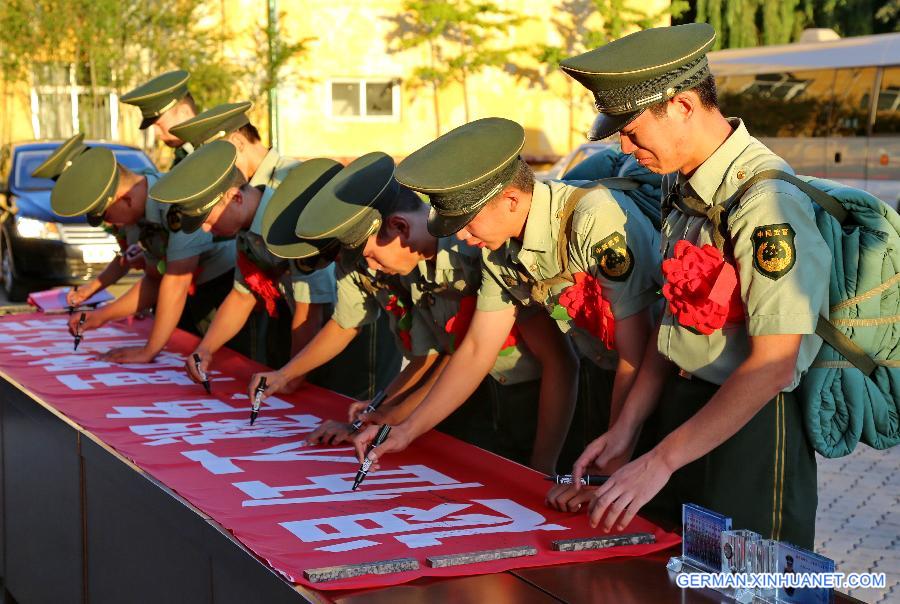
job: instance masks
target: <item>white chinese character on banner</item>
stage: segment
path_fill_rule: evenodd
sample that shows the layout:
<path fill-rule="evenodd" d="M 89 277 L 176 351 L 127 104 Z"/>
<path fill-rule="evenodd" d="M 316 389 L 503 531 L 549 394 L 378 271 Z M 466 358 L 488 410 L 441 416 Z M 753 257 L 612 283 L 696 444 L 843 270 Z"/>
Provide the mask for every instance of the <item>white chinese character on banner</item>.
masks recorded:
<path fill-rule="evenodd" d="M 425 492 L 483 486 L 479 483 L 462 483 L 423 465 L 402 466 L 396 470 L 381 470 L 366 479 L 365 488 L 353 492 L 352 485 L 357 472 L 306 477 L 309 483 L 300 485 L 271 486 L 259 481 L 238 482 L 233 484 L 253 499 L 242 502 L 244 507 L 251 507 L 275 505 L 394 499 L 406 493 Z M 285 497 L 284 493 L 315 492 L 305 497 Z M 378 488 L 382 485 L 398 485 L 391 488 Z"/>
<path fill-rule="evenodd" d="M 37 344 L 43 342 L 71 342 L 72 335 L 68 332 L 67 319 L 46 319 L 44 320 L 31 320 L 20 322 L 4 322 L 2 332 L 0 336 L 0 344 L 16 343 L 25 344 Z M 127 338 L 134 338 L 135 334 L 110 326 L 105 326 L 89 332 L 91 340 L 116 337 Z"/>
<path fill-rule="evenodd" d="M 82 354 L 71 354 L 44 358 L 40 360 L 28 362 L 33 366 L 42 366 L 50 373 L 104 369 L 124 366 L 116 363 L 97 360 L 93 358 L 97 353 L 86 353 Z M 143 364 L 131 364 L 127 366 L 129 371 L 153 370 L 168 367 L 183 367 L 184 362 L 182 356 L 168 351 L 162 351 L 156 357 L 153 363 Z"/>
<path fill-rule="evenodd" d="M 251 426 L 248 419 L 226 419 L 217 421 L 182 423 L 173 423 L 129 426 L 132 432 L 145 438 L 145 445 L 154 446 L 167 445 L 182 442 L 190 444 L 208 444 L 222 440 L 248 438 L 285 438 L 311 432 L 321 423 L 321 419 L 311 415 L 288 415 L 280 418 L 261 417 Z"/>
<path fill-rule="evenodd" d="M 208 471 L 216 475 L 240 473 L 245 472 L 235 462 L 239 461 L 274 462 L 311 461 L 342 463 L 358 466 L 359 462 L 353 453 L 353 447 L 324 448 L 317 445 L 310 445 L 304 440 L 284 443 L 243 456 L 227 457 L 220 457 L 207 450 L 199 450 L 182 452 L 183 456 L 198 462 Z"/>
<path fill-rule="evenodd" d="M 195 384 L 183 370 L 168 369 L 145 373 L 131 371 L 106 373 L 89 375 L 66 374 L 62 375 L 56 375 L 56 379 L 72 390 L 78 391 L 83 390 L 91 390 L 97 387 L 103 388 L 145 385 L 174 385 L 179 386 L 184 385 L 189 386 Z M 234 381 L 233 377 L 226 376 L 217 377 L 216 381 Z M 213 372 L 209 375 L 215 375 L 221 372 Z"/>
<path fill-rule="evenodd" d="M 384 511 L 279 523 L 303 542 L 309 543 L 343 541 L 339 543 L 316 548 L 322 551 L 336 552 L 347 551 L 382 544 L 369 537 L 388 535 L 411 549 L 441 545 L 442 539 L 487 534 L 568 530 L 563 525 L 545 524 L 545 518 L 537 512 L 508 499 L 478 499 L 468 503 L 442 503 L 429 510 L 403 506 Z M 471 508 L 474 503 L 487 508 L 491 513 L 460 513 Z"/>
<path fill-rule="evenodd" d="M 231 399 L 243 401 L 242 405 L 235 407 L 217 399 L 196 399 L 156 402 L 146 406 L 114 406 L 115 413 L 110 413 L 105 416 L 110 419 L 129 418 L 163 418 L 186 419 L 205 414 L 232 413 L 249 413 L 249 406 L 247 394 L 233 394 Z M 263 402 L 262 411 L 292 409 L 293 405 L 275 396 L 271 396 Z"/>
<path fill-rule="evenodd" d="M 44 343 L 30 343 L 24 342 L 20 339 L 16 343 L 5 346 L 5 350 L 13 356 L 24 356 L 36 358 L 41 358 L 50 356 L 69 355 L 77 354 L 73 347 L 73 342 L 70 337 L 67 341 L 60 341 Z M 114 340 L 104 341 L 103 345 L 111 348 L 122 346 L 129 346 L 141 343 L 144 339 L 140 337 L 133 337 L 129 339 Z M 92 356 L 97 353 L 82 349 L 80 354 Z"/>

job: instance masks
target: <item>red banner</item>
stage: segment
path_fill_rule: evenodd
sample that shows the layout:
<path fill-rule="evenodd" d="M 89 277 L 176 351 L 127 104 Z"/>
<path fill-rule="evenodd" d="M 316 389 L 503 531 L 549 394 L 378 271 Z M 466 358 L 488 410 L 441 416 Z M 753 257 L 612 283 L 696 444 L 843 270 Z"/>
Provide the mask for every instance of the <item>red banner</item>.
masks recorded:
<path fill-rule="evenodd" d="M 250 375 L 263 367 L 225 349 L 216 356 L 211 372 L 212 396 L 190 381 L 183 369 L 184 357 L 196 347 L 196 337 L 178 331 L 153 364 L 127 366 L 95 360 L 94 355 L 112 347 L 143 344 L 149 325 L 145 322 L 112 324 L 87 334 L 76 353 L 64 318 L 37 314 L 0 319 L 0 366 L 5 377 L 89 431 L 227 528 L 246 546 L 291 581 L 320 589 L 356 589 L 402 583 L 424 576 L 448 576 L 490 573 L 513 569 L 645 554 L 675 545 L 679 538 L 638 517 L 623 533 L 653 532 L 657 543 L 577 552 L 553 552 L 552 541 L 603 535 L 589 526 L 584 515 L 559 513 L 542 505 L 549 484 L 536 472 L 436 432 L 425 435 L 403 453 L 388 456 L 356 492 L 350 490 L 358 465 L 351 446 L 310 446 L 303 439 L 325 419 L 345 418 L 349 399 L 311 385 L 292 395 L 272 397 L 264 402 L 255 425 L 249 426 L 249 405 L 245 391 Z M 310 583 L 303 570 L 403 558 L 418 560 L 418 570 Z M 442 568 L 430 568 L 427 557 L 516 547 L 535 546 L 537 555 Z"/>

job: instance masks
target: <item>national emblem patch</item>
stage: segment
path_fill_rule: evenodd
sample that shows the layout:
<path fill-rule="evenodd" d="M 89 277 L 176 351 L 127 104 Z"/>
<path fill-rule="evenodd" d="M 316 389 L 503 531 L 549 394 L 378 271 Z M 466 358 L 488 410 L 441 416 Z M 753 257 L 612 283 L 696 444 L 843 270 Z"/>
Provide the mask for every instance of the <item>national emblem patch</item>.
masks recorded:
<path fill-rule="evenodd" d="M 789 224 L 781 223 L 757 227 L 753 232 L 752 238 L 753 242 L 754 268 L 761 274 L 771 279 L 776 280 L 788 273 L 793 267 L 796 261 L 795 238 L 795 232 Z"/>
<path fill-rule="evenodd" d="M 627 279 L 633 270 L 634 261 L 633 254 L 626 244 L 625 236 L 616 230 L 593 247 L 593 254 L 597 261 L 602 274 L 609 279 L 615 281 L 623 281 Z"/>

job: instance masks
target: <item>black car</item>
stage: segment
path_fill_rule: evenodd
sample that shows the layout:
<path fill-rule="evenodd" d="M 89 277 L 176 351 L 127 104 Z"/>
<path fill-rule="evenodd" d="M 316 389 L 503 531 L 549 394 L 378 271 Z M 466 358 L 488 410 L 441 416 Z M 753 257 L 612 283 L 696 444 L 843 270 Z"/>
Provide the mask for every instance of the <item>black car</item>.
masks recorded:
<path fill-rule="evenodd" d="M 62 141 L 33 141 L 8 145 L 0 149 L 0 284 L 10 301 L 22 301 L 29 291 L 63 285 L 76 285 L 89 281 L 115 257 L 118 247 L 115 238 L 101 227 L 90 227 L 84 217 L 59 217 L 50 209 L 50 192 L 54 184 L 53 180 L 36 178 L 30 175 Z M 120 163 L 132 170 L 152 167 L 153 163 L 143 151 L 129 146 L 95 141 L 86 143 L 89 147 L 102 146 L 111 149 Z"/>

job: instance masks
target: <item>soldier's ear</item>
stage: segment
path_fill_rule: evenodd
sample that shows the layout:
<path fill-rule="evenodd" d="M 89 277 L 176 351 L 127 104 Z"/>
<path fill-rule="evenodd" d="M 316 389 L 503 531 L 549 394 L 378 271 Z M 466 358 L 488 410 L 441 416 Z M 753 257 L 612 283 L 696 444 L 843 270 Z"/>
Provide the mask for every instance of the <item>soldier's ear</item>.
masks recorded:
<path fill-rule="evenodd" d="M 399 214 L 395 214 L 387 217 L 387 233 L 391 239 L 399 235 L 401 238 L 408 239 L 410 235 L 410 225 L 408 220 L 403 216 Z"/>
<path fill-rule="evenodd" d="M 674 110 L 675 115 L 684 119 L 688 119 L 693 115 L 695 110 L 699 105 L 699 97 L 694 93 L 687 91 L 678 94 L 669 102 L 669 110 L 670 116 Z"/>
<path fill-rule="evenodd" d="M 506 186 L 500 195 L 503 205 L 511 212 L 515 212 L 518 207 L 521 200 L 521 191 L 517 188 L 513 186 Z"/>

